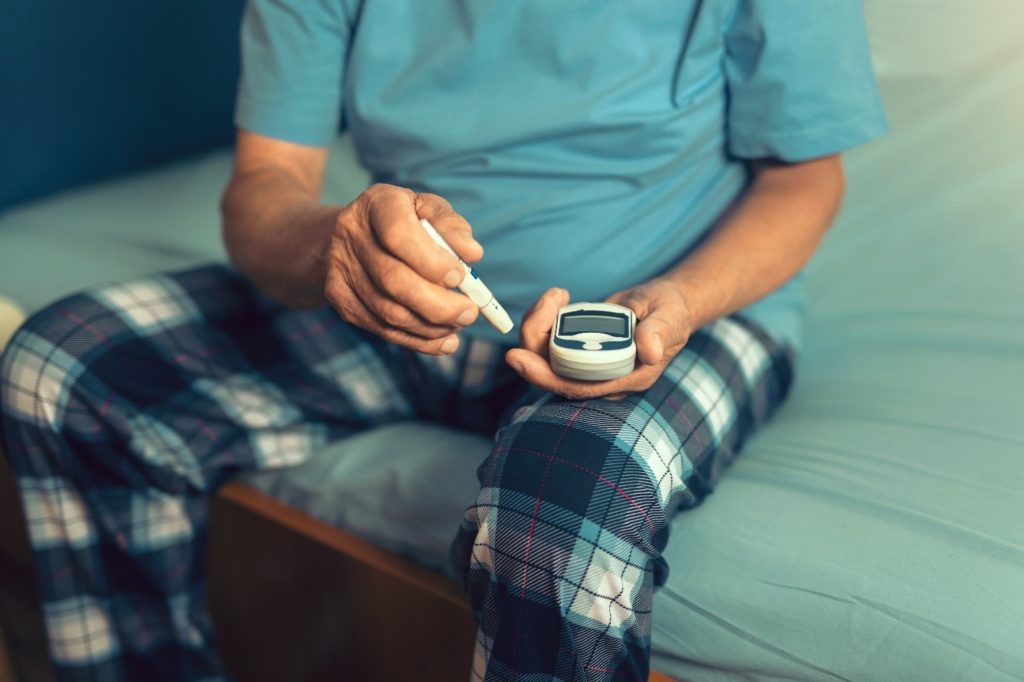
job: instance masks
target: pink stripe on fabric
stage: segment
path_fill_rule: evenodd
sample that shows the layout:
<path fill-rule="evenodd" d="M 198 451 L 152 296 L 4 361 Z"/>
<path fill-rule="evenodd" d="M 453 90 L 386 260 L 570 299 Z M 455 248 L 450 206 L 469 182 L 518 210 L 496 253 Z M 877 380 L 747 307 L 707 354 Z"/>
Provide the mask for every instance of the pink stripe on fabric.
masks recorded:
<path fill-rule="evenodd" d="M 698 455 L 703 451 L 704 446 L 697 434 L 696 428 L 686 415 L 682 408 L 671 396 L 667 396 L 666 400 L 674 410 L 675 409 L 685 422 L 689 430 L 689 434 L 693 437 L 699 449 Z M 683 442 L 685 445 L 685 440 Z"/>
<path fill-rule="evenodd" d="M 291 341 L 300 341 L 321 334 L 336 325 L 337 321 L 331 320 L 329 321 L 322 321 L 314 325 L 297 332 L 289 333 L 286 337 Z"/>
<path fill-rule="evenodd" d="M 113 393 L 109 393 L 106 397 L 102 405 L 99 413 L 101 417 L 105 416 L 112 402 L 114 395 Z"/>
<path fill-rule="evenodd" d="M 100 332 L 96 327 L 70 310 L 63 308 L 59 308 L 55 311 L 59 315 L 79 325 L 83 328 L 90 332 L 100 341 L 106 345 L 110 344 L 109 337 Z"/>
<path fill-rule="evenodd" d="M 629 494 L 607 478 L 593 470 L 566 459 L 551 456 L 554 460 L 590 474 L 602 482 L 613 488 L 619 495 L 625 499 L 633 506 L 642 513 L 652 531 L 656 530 L 654 524 L 647 513 Z M 537 456 L 544 457 L 550 457 L 545 453 L 523 448 L 497 448 L 496 452 L 505 452 L 518 451 Z"/>
<path fill-rule="evenodd" d="M 520 599 L 524 598 L 528 580 L 529 556 L 536 525 L 542 495 L 552 462 L 566 434 L 589 401 L 579 405 L 576 411 L 568 421 L 555 444 L 550 454 L 540 486 L 533 511 L 523 563 L 524 565 Z M 512 664 L 513 668 L 512 682 L 515 682 L 516 672 L 514 668 L 517 661 L 519 633 L 521 622 L 521 603 L 517 611 L 516 633 Z"/>
<path fill-rule="evenodd" d="M 174 360 L 175 364 L 182 365 L 187 361 L 191 359 L 199 359 L 203 360 L 208 359 L 226 350 L 226 347 L 214 347 L 190 353 L 179 353 L 175 355 Z"/>

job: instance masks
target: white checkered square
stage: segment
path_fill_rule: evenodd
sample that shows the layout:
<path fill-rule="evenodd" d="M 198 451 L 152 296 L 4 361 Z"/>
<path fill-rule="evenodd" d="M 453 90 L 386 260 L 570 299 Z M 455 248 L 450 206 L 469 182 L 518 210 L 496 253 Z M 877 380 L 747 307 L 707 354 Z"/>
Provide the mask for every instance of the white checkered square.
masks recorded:
<path fill-rule="evenodd" d="M 720 444 L 725 431 L 735 417 L 735 406 L 731 395 L 716 372 L 701 358 L 697 357 L 693 363 L 671 363 L 665 373 L 685 391 L 696 406 L 699 412 L 705 415 L 705 421 L 711 432 L 712 439 L 716 447 Z M 690 352 L 684 349 L 684 353 Z"/>
<path fill-rule="evenodd" d="M 37 479 L 20 477 L 19 481 L 31 544 L 36 551 L 65 545 L 78 549 L 93 545 L 96 540 L 96 532 L 81 496 L 62 479 L 54 478 Z"/>
<path fill-rule="evenodd" d="M 182 594 L 168 599 L 168 605 L 172 623 L 176 633 L 178 642 L 195 647 L 204 645 L 204 638 L 202 634 L 192 621 L 190 614 L 190 603 L 188 594 Z"/>
<path fill-rule="evenodd" d="M 253 453 L 261 468 L 269 468 L 291 466 L 303 463 L 317 449 L 326 443 L 326 437 L 322 429 L 302 428 L 279 431 L 269 430 L 252 432 L 250 439 Z"/>
<path fill-rule="evenodd" d="M 128 431 L 131 435 L 129 443 L 130 448 L 146 462 L 153 466 L 177 473 L 182 476 L 196 489 L 205 489 L 204 477 L 200 465 L 196 460 L 193 452 L 178 433 L 159 420 L 141 412 L 130 419 Z"/>
<path fill-rule="evenodd" d="M 493 647 L 493 639 L 487 636 L 482 627 L 478 627 L 476 633 L 473 658 L 472 663 L 471 682 L 477 680 L 484 681 L 487 667 L 490 657 L 490 652 Z"/>
<path fill-rule="evenodd" d="M 199 313 L 186 292 L 177 284 L 170 279 L 158 277 L 151 277 L 131 282 L 108 286 L 92 292 L 92 296 L 114 311 L 134 329 L 144 335 L 155 330 L 166 329 L 199 318 Z"/>
<path fill-rule="evenodd" d="M 213 380 L 205 378 L 197 380 L 194 384 L 195 389 L 207 395 L 220 406 L 223 411 L 238 424 L 249 429 L 284 427 L 299 421 L 302 417 L 296 407 L 289 402 L 287 396 L 275 385 L 256 375 L 246 375 L 238 374 L 223 379 Z"/>
<path fill-rule="evenodd" d="M 115 633 L 107 611 L 92 597 L 76 597 L 57 602 L 43 604 L 51 654 L 56 664 L 71 665 L 80 665 L 99 662 L 110 658 L 118 653 L 118 645 Z"/>
<path fill-rule="evenodd" d="M 633 597 L 638 585 L 642 584 L 643 570 L 635 565 L 628 564 L 601 548 L 597 546 L 589 563 L 582 583 L 569 607 L 571 613 L 604 627 L 620 629 L 628 628 L 635 619 L 632 604 Z"/>
<path fill-rule="evenodd" d="M 497 501 L 498 489 L 488 486 L 480 489 L 474 504 L 465 510 L 463 526 L 476 527 L 474 545 L 470 562 L 470 568 L 477 568 L 482 567 L 493 574 L 494 568 L 493 557 L 491 553 L 490 532 L 491 523 L 490 519 L 491 513 L 498 513 Z"/>
<path fill-rule="evenodd" d="M 765 347 L 743 326 L 731 318 L 721 318 L 709 327 L 710 332 L 718 342 L 725 346 L 738 362 L 747 387 L 753 388 L 759 378 L 769 365 L 769 358 Z"/>
<path fill-rule="evenodd" d="M 21 331 L 7 350 L 4 359 L 5 371 L 3 391 L 4 404 L 9 414 L 52 430 L 59 430 L 62 426 L 65 410 L 72 386 L 84 370 L 84 366 L 70 355 L 47 340 L 29 331 Z"/>
<path fill-rule="evenodd" d="M 393 382 L 388 371 L 370 349 L 359 349 L 339 354 L 314 366 L 313 371 L 329 380 L 344 395 L 349 399 L 360 415 L 371 418 L 396 412 L 407 413 L 411 412 L 411 407 L 402 392 Z"/>
<path fill-rule="evenodd" d="M 637 438 L 632 450 L 645 463 L 652 481 L 657 482 L 660 505 L 666 505 L 675 487 L 683 484 L 684 476 L 690 473 L 684 470 L 684 458 L 680 453 L 681 445 L 677 436 L 671 429 L 666 429 L 659 418 L 656 416 L 647 420 Z M 634 429 L 630 424 L 623 429 Z"/>
<path fill-rule="evenodd" d="M 132 554 L 138 554 L 159 550 L 189 541 L 193 534 L 192 523 L 188 516 L 184 499 L 164 494 L 154 490 L 134 492 L 131 500 L 129 538 Z"/>

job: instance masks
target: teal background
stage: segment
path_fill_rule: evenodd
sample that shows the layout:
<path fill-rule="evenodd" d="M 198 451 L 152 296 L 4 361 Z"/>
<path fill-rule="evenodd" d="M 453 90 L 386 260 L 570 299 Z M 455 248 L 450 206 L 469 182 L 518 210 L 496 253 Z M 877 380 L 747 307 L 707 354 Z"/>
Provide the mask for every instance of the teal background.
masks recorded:
<path fill-rule="evenodd" d="M 238 26 L 243 0 L 180 0 L 173 2 L 9 0 L 0 4 L 0 209 L 64 189 L 172 160 L 229 143 L 234 135 L 231 117 L 239 68 Z"/>

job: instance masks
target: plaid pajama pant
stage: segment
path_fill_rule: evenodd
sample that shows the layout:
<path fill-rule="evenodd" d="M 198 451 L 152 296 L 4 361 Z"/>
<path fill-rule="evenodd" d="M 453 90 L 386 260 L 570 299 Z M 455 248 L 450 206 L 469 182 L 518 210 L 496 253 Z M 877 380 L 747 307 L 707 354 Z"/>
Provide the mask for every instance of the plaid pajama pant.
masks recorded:
<path fill-rule="evenodd" d="M 495 435 L 494 448 L 476 470 L 481 485 L 450 545 L 453 566 L 471 600 L 478 624 L 473 680 L 645 680 L 648 672 L 652 594 L 669 575 L 662 554 L 673 513 L 699 503 L 748 436 L 783 399 L 791 382 L 792 353 L 757 326 L 735 315 L 700 329 L 650 390 L 621 400 L 567 401 L 525 385 L 503 362 L 504 347 L 470 338 L 451 357 L 422 356 L 391 345 L 342 321 L 331 309 L 291 311 L 263 297 L 235 272 L 219 264 L 95 289 L 65 298 L 30 318 L 2 357 L 3 432 L 25 510 L 40 583 L 51 656 L 60 680 L 225 680 L 213 646 L 213 629 L 204 605 L 206 496 L 238 471 L 300 464 L 332 440 L 391 420 L 419 418 Z"/>

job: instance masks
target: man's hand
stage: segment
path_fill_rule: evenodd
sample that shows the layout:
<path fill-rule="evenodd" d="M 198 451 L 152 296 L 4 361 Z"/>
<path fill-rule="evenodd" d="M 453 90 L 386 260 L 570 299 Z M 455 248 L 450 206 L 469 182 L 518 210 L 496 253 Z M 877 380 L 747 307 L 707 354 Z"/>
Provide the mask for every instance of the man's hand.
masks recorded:
<path fill-rule="evenodd" d="M 549 289 L 525 315 L 520 328 L 521 347 L 507 351 L 506 361 L 527 381 L 539 387 L 570 399 L 585 399 L 601 397 L 620 399 L 630 393 L 643 391 L 653 385 L 667 365 L 684 346 L 693 330 L 690 311 L 681 287 L 668 279 L 655 279 L 647 283 L 617 293 L 606 300 L 632 309 L 638 319 L 635 335 L 638 363 L 630 374 L 612 380 L 591 382 L 568 379 L 554 373 L 548 362 L 548 350 L 551 330 L 560 308 L 569 303 L 569 293 L 563 289 Z"/>
<path fill-rule="evenodd" d="M 463 280 L 464 273 L 457 260 L 434 243 L 419 224 L 419 218 L 427 218 L 465 262 L 475 262 L 483 256 L 483 249 L 473 238 L 469 223 L 452 209 L 449 203 L 438 195 L 416 193 L 408 189 L 377 183 L 341 211 L 329 241 L 324 292 L 327 299 L 344 319 L 387 340 L 416 351 L 436 355 L 451 353 L 459 346 L 458 331 L 477 320 L 478 309 L 467 296 L 449 290 Z"/>

